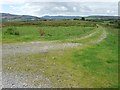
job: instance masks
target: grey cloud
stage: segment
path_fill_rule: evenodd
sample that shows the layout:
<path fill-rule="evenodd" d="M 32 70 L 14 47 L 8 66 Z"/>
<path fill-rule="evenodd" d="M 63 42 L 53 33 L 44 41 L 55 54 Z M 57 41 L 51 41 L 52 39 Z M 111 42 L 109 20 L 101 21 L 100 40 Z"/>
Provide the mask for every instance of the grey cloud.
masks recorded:
<path fill-rule="evenodd" d="M 32 2 L 28 4 L 30 6 L 34 8 L 34 7 L 38 7 L 37 8 L 34 12 L 33 10 L 34 14 L 35 14 L 39 16 L 44 15 L 117 15 L 118 7 L 117 8 L 117 3 L 109 3 L 111 2 L 106 3 L 100 2 L 102 3 L 96 2 L 85 2 L 87 3 L 83 2 L 33 2 L 32 4 Z"/>
<path fill-rule="evenodd" d="M 34 6 L 44 6 L 37 12 L 34 13 L 41 14 L 53 14 L 51 15 L 59 14 L 63 14 L 76 15 L 77 14 L 78 15 L 85 11 L 91 11 L 91 9 L 89 7 L 85 6 L 80 3 L 70 2 L 48 2 L 44 3 L 46 2 L 43 2 L 39 3 L 32 3 L 29 5 Z M 76 9 L 77 10 L 74 9 L 75 7 Z"/>

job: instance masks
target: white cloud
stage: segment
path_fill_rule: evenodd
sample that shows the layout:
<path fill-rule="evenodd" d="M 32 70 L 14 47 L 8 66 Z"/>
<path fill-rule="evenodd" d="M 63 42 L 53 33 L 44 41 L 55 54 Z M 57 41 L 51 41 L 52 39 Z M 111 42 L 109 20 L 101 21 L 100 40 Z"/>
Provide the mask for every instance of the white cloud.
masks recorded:
<path fill-rule="evenodd" d="M 66 7 L 62 6 L 58 7 L 53 7 L 52 10 L 55 11 L 64 11 L 68 10 Z"/>
<path fill-rule="evenodd" d="M 72 10 L 77 11 L 77 8 L 75 7 L 72 8 L 74 9 Z"/>
<path fill-rule="evenodd" d="M 2 7 L 0 5 L 0 13 L 2 13 Z"/>
<path fill-rule="evenodd" d="M 9 13 L 18 14 L 22 14 L 22 15 L 24 14 L 29 15 L 40 16 L 48 14 L 49 15 L 117 15 L 118 10 L 117 3 L 113 2 L 115 3 L 107 2 L 108 3 L 103 2 L 105 3 L 95 2 L 26 2 L 29 0 L 22 0 L 27 3 L 16 4 L 18 5 L 14 4 L 10 4 Z M 15 1 L 17 2 L 17 0 L 12 0 Z M 37 0 L 33 0 L 35 1 Z M 98 1 L 100 0 L 96 0 Z"/>
<path fill-rule="evenodd" d="M 1 3 L 2 4 L 19 4 L 27 2 L 29 0 L 1 0 L 0 4 Z"/>
<path fill-rule="evenodd" d="M 120 0 L 67 0 L 69 1 L 63 0 L 0 0 L 0 4 L 18 4 L 25 3 L 38 2 L 119 2 Z"/>

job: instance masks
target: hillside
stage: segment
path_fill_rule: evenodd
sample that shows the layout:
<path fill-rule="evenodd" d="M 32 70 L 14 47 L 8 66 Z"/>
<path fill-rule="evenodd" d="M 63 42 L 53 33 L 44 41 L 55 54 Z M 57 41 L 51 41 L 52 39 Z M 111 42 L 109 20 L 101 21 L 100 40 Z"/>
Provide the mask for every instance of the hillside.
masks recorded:
<path fill-rule="evenodd" d="M 79 19 L 82 17 L 78 16 L 44 16 L 41 18 L 48 19 L 75 19 L 73 18 Z"/>
<path fill-rule="evenodd" d="M 118 16 L 89 16 L 85 18 L 87 19 L 91 19 L 104 20 L 117 20 L 118 18 Z"/>
<path fill-rule="evenodd" d="M 41 20 L 41 18 L 35 16 L 25 15 L 18 15 L 6 13 L 0 13 L 0 22 L 2 19 L 3 23 L 5 21 L 30 21 L 37 20 Z"/>
<path fill-rule="evenodd" d="M 6 22 L 7 20 L 7 22 L 10 21 L 31 21 L 46 20 L 46 19 L 49 20 L 50 19 L 55 20 L 70 19 L 81 19 L 81 16 L 45 16 L 39 17 L 27 15 L 18 15 L 6 13 L 0 13 L 0 21 Z M 89 16 L 84 18 L 87 20 L 117 20 L 118 18 L 118 16 Z"/>

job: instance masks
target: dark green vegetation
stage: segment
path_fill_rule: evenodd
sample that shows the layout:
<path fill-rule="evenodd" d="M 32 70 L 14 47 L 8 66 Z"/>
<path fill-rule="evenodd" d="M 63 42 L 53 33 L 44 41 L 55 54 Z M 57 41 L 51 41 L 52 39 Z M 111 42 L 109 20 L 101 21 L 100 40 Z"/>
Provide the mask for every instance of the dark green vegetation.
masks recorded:
<path fill-rule="evenodd" d="M 3 22 L 3 27 L 10 26 L 31 26 L 29 25 L 33 26 L 37 26 L 41 27 L 46 26 L 51 26 L 55 27 L 64 26 L 66 27 L 69 26 L 67 27 L 72 26 L 86 26 L 84 27 L 89 26 L 91 26 L 89 27 L 95 26 L 96 23 L 94 22 L 89 23 L 89 21 L 85 21 L 71 20 L 50 20 L 48 21 L 33 21 L 29 22 L 25 21 L 21 22 Z"/>
<path fill-rule="evenodd" d="M 5 32 L 10 30 L 9 29 L 10 23 L 5 23 L 5 27 L 3 29 L 3 42 L 16 42 L 18 38 L 18 40 L 27 41 L 26 38 L 31 41 L 34 40 L 61 40 L 78 38 L 89 34 L 87 33 L 92 33 L 98 30 L 98 33 L 88 38 L 86 38 L 82 40 L 72 41 L 74 43 L 81 43 L 85 45 L 81 46 L 71 49 L 60 50 L 50 51 L 47 53 L 37 53 L 29 55 L 21 55 L 23 54 L 16 56 L 19 58 L 13 57 L 7 57 L 12 62 L 5 66 L 5 70 L 8 70 L 12 72 L 26 73 L 42 73 L 47 77 L 49 78 L 52 83 L 53 88 L 54 87 L 65 87 L 96 88 L 109 88 L 114 88 L 118 87 L 118 33 L 119 29 L 113 21 L 112 25 L 108 22 L 102 22 L 98 23 L 102 26 L 96 26 L 96 22 L 82 21 L 45 21 L 42 22 L 31 22 L 33 23 L 28 22 L 11 23 L 11 25 L 17 28 L 16 30 L 20 32 L 20 35 L 16 35 L 8 33 L 9 34 L 4 34 Z M 97 44 L 95 43 L 89 43 L 90 41 L 99 40 L 101 35 L 103 34 L 103 30 L 107 32 L 107 37 L 102 41 Z M 36 80 L 36 84 L 39 84 L 40 80 Z M 11 66 L 11 69 L 7 68 Z M 21 25 L 21 23 L 26 23 L 24 24 Z M 20 23 L 20 28 L 18 26 Z M 30 27 L 29 24 L 25 24 L 30 23 Z M 35 23 L 34 25 L 31 24 Z"/>

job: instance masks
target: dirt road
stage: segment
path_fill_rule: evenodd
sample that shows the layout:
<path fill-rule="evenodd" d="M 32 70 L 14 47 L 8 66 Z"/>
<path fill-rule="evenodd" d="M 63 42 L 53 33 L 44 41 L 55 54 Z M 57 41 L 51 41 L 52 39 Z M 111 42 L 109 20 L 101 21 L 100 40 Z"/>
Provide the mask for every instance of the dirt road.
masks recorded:
<path fill-rule="evenodd" d="M 48 52 L 52 50 L 59 50 L 63 49 L 72 48 L 80 46 L 85 46 L 84 44 L 76 43 L 62 43 L 55 41 L 38 41 L 34 42 L 27 42 L 11 44 L 3 44 L 2 46 L 2 50 L 3 64 L 4 67 L 4 61 L 6 61 L 5 59 L 10 56 L 11 57 L 16 57 L 17 59 L 16 55 L 19 54 L 25 54 L 40 53 L 44 53 Z M 8 72 L 5 72 L 3 69 L 2 76 L 3 74 L 2 80 L 3 78 L 3 87 L 8 88 L 26 88 L 35 87 L 39 88 L 44 87 L 52 87 L 51 84 L 51 83 L 48 78 L 43 76 L 42 74 L 40 75 L 41 74 L 36 75 L 32 74 L 34 75 L 28 74 L 20 74 Z M 105 30 L 103 30 L 103 32 L 99 37 L 99 38 L 93 41 L 90 42 L 94 44 L 99 43 L 107 37 L 107 34 Z M 88 35 L 81 38 L 78 39 L 81 40 L 91 37 L 95 34 L 97 33 L 95 32 L 93 33 L 92 33 Z M 43 81 L 38 85 L 37 86 L 34 84 L 34 80 L 37 79 Z M 31 80 L 31 82 L 27 82 L 27 79 Z M 1 76 L 1 71 L 0 74 Z M 6 62 L 5 63 L 6 65 Z"/>

